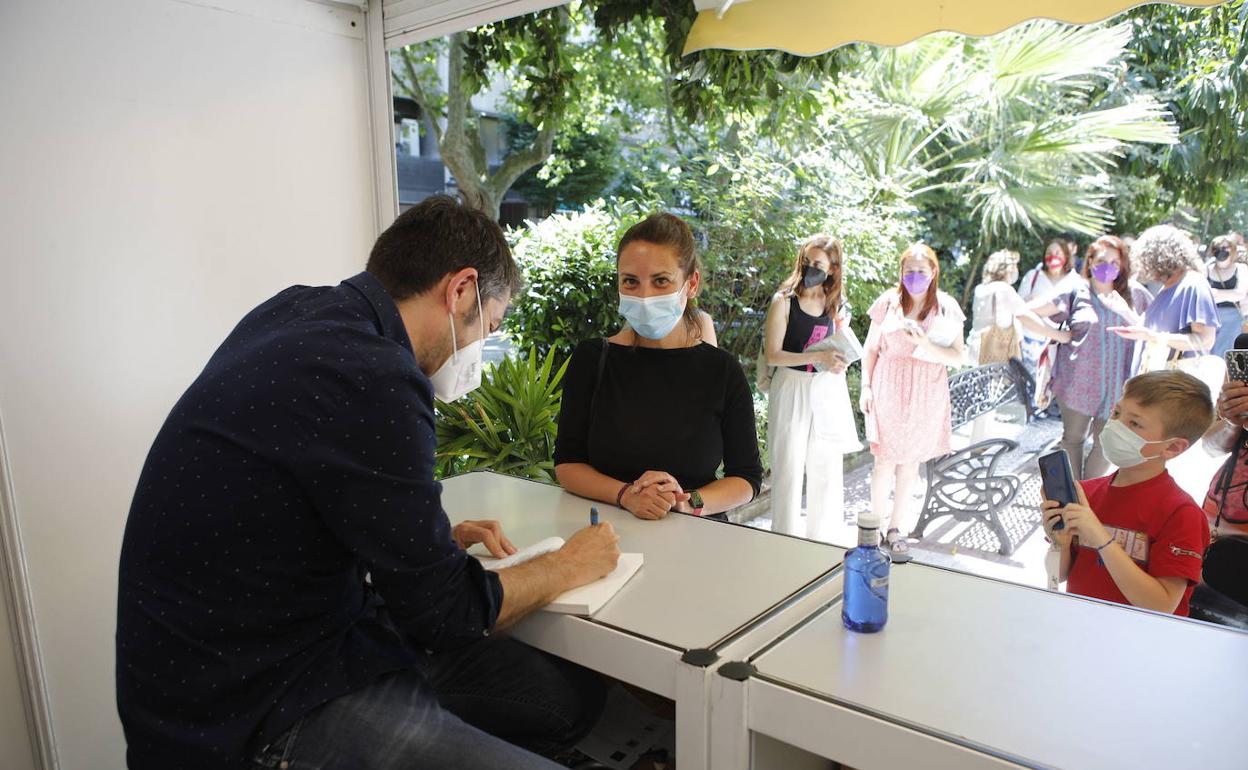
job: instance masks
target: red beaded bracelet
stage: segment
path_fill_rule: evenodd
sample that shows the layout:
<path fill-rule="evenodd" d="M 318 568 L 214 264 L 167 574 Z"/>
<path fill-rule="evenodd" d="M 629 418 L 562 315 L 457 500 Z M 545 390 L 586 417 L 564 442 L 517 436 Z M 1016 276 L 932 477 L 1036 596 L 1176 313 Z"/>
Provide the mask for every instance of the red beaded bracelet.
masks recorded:
<path fill-rule="evenodd" d="M 622 501 L 623 496 L 632 484 L 626 482 L 621 488 L 617 494 L 616 501 L 615 503 L 617 507 L 623 508 Z"/>

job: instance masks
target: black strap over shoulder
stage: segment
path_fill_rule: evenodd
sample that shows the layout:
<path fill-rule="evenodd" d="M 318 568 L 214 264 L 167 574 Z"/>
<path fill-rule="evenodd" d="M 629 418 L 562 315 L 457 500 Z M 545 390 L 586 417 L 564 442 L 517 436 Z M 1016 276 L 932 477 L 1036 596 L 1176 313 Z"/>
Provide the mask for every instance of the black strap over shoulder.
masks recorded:
<path fill-rule="evenodd" d="M 1228 497 L 1231 490 L 1236 465 L 1243 456 L 1244 445 L 1248 438 L 1242 429 L 1228 457 L 1221 468 L 1216 488 L 1220 493 L 1218 504 L 1218 512 L 1215 518 L 1214 529 L 1217 529 L 1224 518 L 1230 523 L 1239 525 L 1246 523 L 1244 520 L 1236 519 L 1226 515 L 1226 506 Z"/>
<path fill-rule="evenodd" d="M 604 337 L 602 343 L 596 374 L 593 393 L 591 397 L 591 408 L 590 412 L 591 418 L 596 412 L 596 406 L 610 346 L 608 339 Z"/>

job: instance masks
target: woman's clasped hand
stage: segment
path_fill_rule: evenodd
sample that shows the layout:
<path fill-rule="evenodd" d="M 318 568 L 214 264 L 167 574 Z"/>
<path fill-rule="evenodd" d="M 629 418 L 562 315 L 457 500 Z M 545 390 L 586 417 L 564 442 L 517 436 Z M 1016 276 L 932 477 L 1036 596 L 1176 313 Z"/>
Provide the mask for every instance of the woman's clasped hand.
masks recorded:
<path fill-rule="evenodd" d="M 641 519 L 662 519 L 669 511 L 692 512 L 687 504 L 691 496 L 684 491 L 678 481 L 670 474 L 662 471 L 650 470 L 629 485 L 621 497 L 621 506 Z"/>

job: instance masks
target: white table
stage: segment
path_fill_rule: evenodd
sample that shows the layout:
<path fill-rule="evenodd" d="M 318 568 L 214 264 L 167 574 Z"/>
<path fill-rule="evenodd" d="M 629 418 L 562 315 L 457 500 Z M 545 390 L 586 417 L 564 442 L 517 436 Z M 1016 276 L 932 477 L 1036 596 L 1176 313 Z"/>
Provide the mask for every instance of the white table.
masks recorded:
<path fill-rule="evenodd" d="M 520 548 L 555 534 L 566 539 L 589 523 L 589 506 L 597 506 L 603 521 L 610 521 L 620 536 L 622 551 L 644 553 L 644 567 L 593 619 L 538 612 L 514 627 L 513 636 L 535 647 L 676 701 L 677 765 L 684 770 L 707 767 L 709 734 L 708 683 L 713 666 L 742 649 L 755 649 L 805 617 L 839 592 L 839 567 L 845 549 L 722 522 L 674 513 L 659 521 L 643 521 L 615 507 L 582 499 L 551 485 L 489 473 L 471 473 L 443 481 L 443 504 L 453 523 L 467 519 L 498 519 L 510 540 Z"/>
<path fill-rule="evenodd" d="M 843 629 L 839 599 L 787 635 L 753 653 L 742 682 L 720 677 L 712 686 L 712 765 L 716 770 L 748 767 L 759 736 L 864 770 L 915 767 L 955 770 L 1016 767 L 1104 770 L 1166 768 L 1240 770 L 1248 766 L 1242 737 L 1248 708 L 1248 634 L 1207 624 L 909 563 L 891 570 L 889 624 L 878 634 L 856 634 Z"/>

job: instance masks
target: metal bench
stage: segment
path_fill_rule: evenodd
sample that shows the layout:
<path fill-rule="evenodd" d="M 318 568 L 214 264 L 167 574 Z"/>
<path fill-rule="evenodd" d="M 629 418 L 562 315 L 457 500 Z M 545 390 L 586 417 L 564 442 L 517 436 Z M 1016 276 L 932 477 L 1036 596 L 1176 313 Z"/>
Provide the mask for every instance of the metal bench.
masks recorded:
<path fill-rule="evenodd" d="M 959 521 L 983 521 L 994 533 L 1000 542 L 999 553 L 1008 557 L 1017 545 L 1010 538 L 1000 519 L 1000 512 L 1009 506 L 1019 492 L 1020 482 L 1017 476 L 1000 472 L 997 467 L 1002 457 L 1019 446 L 1011 439 L 995 438 L 981 441 L 926 463 L 927 479 L 926 495 L 917 524 L 910 537 L 921 539 L 926 528 L 935 519 L 950 515 Z M 1022 367 L 1012 362 L 982 366 L 960 372 L 949 379 L 952 427 L 956 429 L 1010 402 L 1022 403 L 1030 419 L 1029 391 Z"/>

